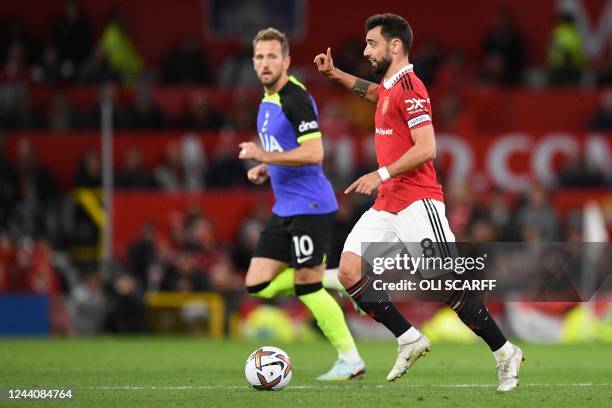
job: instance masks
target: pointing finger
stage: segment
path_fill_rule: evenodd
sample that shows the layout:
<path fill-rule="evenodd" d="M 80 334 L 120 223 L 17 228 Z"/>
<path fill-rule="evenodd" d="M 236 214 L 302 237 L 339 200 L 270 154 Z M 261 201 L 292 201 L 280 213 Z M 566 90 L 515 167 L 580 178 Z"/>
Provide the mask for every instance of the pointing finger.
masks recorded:
<path fill-rule="evenodd" d="M 346 189 L 344 193 L 347 194 L 348 194 L 354 190 L 356 188 L 357 182 L 352 183 L 347 189 Z"/>

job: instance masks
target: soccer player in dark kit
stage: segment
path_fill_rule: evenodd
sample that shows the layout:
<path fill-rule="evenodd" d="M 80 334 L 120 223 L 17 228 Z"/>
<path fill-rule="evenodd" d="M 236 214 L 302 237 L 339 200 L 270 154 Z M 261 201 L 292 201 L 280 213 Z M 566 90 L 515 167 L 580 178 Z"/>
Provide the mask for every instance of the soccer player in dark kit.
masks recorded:
<path fill-rule="evenodd" d="M 290 64 L 289 45 L 284 34 L 272 27 L 260 31 L 253 40 L 254 56 L 254 68 L 264 88 L 265 93 L 259 107 L 257 126 L 263 149 L 251 141 L 240 143 L 239 159 L 254 160 L 261 163 L 247 171 L 249 180 L 259 184 L 270 178 L 275 199 L 272 216 L 261 234 L 246 276 L 246 288 L 251 295 L 264 298 L 295 294 L 311 311 L 323 333 L 338 352 L 338 359 L 330 371 L 320 376 L 319 380 L 346 380 L 358 377 L 365 373 L 365 365 L 358 352 L 340 307 L 322 285 L 322 278 L 325 271 L 325 259 L 330 247 L 333 223 L 338 206 L 332 186 L 322 171 L 323 147 L 318 122 L 318 113 L 314 100 L 301 83 L 287 72 Z"/>

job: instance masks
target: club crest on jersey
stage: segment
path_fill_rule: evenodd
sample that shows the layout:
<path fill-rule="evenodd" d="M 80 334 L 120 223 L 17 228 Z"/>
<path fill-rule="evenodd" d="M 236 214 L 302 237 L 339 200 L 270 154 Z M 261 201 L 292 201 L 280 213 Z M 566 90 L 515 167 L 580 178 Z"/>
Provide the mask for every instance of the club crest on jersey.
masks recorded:
<path fill-rule="evenodd" d="M 383 102 L 381 110 L 381 114 L 384 115 L 388 109 L 389 101 L 389 96 L 386 96 L 383 101 Z"/>

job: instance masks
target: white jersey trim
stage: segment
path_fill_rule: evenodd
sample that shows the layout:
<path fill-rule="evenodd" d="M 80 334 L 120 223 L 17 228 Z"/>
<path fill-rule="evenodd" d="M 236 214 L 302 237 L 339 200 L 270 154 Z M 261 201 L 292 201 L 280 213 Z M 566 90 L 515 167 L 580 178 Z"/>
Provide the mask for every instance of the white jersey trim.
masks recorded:
<path fill-rule="evenodd" d="M 430 115 L 426 114 L 424 114 L 412 119 L 407 122 L 409 128 L 411 128 L 418 124 L 429 121 L 431 121 L 431 119 Z"/>
<path fill-rule="evenodd" d="M 383 82 L 384 87 L 388 90 L 389 89 L 399 81 L 399 79 L 407 73 L 413 71 L 413 66 L 412 64 L 408 64 L 400 69 L 392 76 Z"/>

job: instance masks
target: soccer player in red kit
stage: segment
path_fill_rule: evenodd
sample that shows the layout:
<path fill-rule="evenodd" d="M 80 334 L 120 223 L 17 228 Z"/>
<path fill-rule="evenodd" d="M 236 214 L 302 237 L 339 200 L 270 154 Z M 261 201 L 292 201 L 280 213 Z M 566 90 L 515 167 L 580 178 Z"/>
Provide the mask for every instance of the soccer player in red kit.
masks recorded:
<path fill-rule="evenodd" d="M 353 192 L 370 195 L 378 188 L 378 196 L 372 208 L 365 212 L 356 224 L 345 242 L 340 264 L 340 281 L 360 307 L 394 334 L 398 342 L 398 357 L 387 377 L 389 382 L 402 376 L 420 358 L 432 348 L 429 339 L 407 321 L 392 302 L 387 292 L 373 289 L 373 280 L 369 274 L 362 275 L 363 243 L 371 242 L 416 243 L 428 239 L 439 244 L 441 252 L 450 251 L 448 243 L 453 243 L 455 238 L 446 219 L 441 186 L 437 182 L 433 162 L 436 152 L 435 138 L 430 101 L 426 88 L 414 72 L 409 60 L 409 51 L 412 44 L 412 31 L 407 21 L 400 16 L 387 13 L 371 16 L 366 22 L 366 46 L 364 52 L 376 73 L 385 76 L 379 85 L 356 77 L 334 67 L 330 48 L 315 57 L 315 63 L 321 73 L 367 100 L 377 104 L 375 119 L 375 144 L 379 169 L 358 179 L 345 190 L 346 194 Z M 523 352 L 506 339 L 480 298 L 465 292 L 456 292 L 447 302 L 470 329 L 488 344 L 497 362 L 498 391 L 505 392 L 516 388 L 519 383 L 519 370 L 523 360 Z"/>

